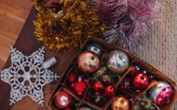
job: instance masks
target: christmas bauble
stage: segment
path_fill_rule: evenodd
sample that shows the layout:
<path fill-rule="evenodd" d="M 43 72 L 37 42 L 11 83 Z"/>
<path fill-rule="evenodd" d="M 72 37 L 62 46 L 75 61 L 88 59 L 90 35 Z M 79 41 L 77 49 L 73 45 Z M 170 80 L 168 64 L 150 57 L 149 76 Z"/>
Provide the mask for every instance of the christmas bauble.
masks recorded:
<path fill-rule="evenodd" d="M 137 89 L 146 89 L 147 88 L 149 84 L 149 80 L 146 74 L 144 73 L 139 73 L 136 75 L 135 76 L 133 79 L 133 86 Z"/>
<path fill-rule="evenodd" d="M 112 110 L 130 110 L 130 107 L 128 99 L 124 96 L 117 96 L 113 98 L 111 105 Z"/>
<path fill-rule="evenodd" d="M 101 81 L 96 81 L 95 83 L 94 81 L 93 88 L 95 91 L 101 91 L 103 89 L 103 85 Z"/>
<path fill-rule="evenodd" d="M 78 110 L 93 110 L 91 108 L 87 107 L 82 107 L 78 108 Z"/>
<path fill-rule="evenodd" d="M 86 86 L 87 87 L 85 82 L 83 81 L 81 77 L 80 78 L 79 76 L 78 81 L 77 80 L 74 86 L 74 89 L 77 94 L 81 96 L 84 94 L 82 93 L 86 90 Z"/>
<path fill-rule="evenodd" d="M 71 98 L 69 94 L 65 91 L 58 91 L 55 96 L 54 99 L 54 104 L 59 108 L 64 108 L 68 107 L 71 102 Z"/>
<path fill-rule="evenodd" d="M 87 73 L 91 73 L 95 71 L 99 68 L 100 64 L 100 60 L 98 56 L 92 52 L 88 51 L 85 51 L 81 53 L 78 57 L 78 62 L 77 62 L 79 67 L 83 72 Z"/>
<path fill-rule="evenodd" d="M 105 90 L 104 96 L 106 97 L 110 97 L 114 95 L 115 93 L 115 88 L 111 85 L 110 85 L 106 87 Z"/>
<path fill-rule="evenodd" d="M 116 73 L 121 74 L 126 71 L 129 66 L 129 61 L 128 57 L 123 51 L 115 50 L 113 52 L 112 50 L 109 54 L 108 58 L 107 67 L 112 71 Z"/>
<path fill-rule="evenodd" d="M 98 55 L 99 56 L 101 56 L 103 54 L 103 50 L 101 46 L 99 44 L 95 43 L 91 43 L 87 45 L 89 46 L 86 47 L 86 50 L 90 51 Z"/>
<path fill-rule="evenodd" d="M 159 81 L 157 84 L 150 89 L 150 96 L 154 102 L 155 103 L 158 105 L 161 105 L 169 103 L 171 98 L 172 98 L 173 94 L 173 92 L 172 88 L 168 83 L 163 81 Z"/>

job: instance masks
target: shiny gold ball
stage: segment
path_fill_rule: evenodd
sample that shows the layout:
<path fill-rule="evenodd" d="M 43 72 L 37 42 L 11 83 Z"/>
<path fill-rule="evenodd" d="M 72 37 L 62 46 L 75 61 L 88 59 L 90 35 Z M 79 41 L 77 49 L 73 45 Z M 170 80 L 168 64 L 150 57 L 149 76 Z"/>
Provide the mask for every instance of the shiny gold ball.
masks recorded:
<path fill-rule="evenodd" d="M 128 99 L 124 96 L 117 96 L 113 98 L 111 105 L 112 110 L 130 110 L 130 107 Z"/>

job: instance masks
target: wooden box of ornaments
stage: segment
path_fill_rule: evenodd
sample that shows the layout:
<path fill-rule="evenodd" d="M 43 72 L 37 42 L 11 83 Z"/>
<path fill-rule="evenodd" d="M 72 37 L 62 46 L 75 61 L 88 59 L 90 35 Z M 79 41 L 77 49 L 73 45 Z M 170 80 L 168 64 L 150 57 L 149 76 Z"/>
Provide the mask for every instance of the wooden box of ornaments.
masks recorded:
<path fill-rule="evenodd" d="M 171 110 L 177 98 L 177 92 L 175 88 L 175 82 L 173 81 L 153 67 L 142 60 L 118 47 L 113 46 L 109 44 L 104 41 L 97 39 L 89 38 L 85 45 L 76 58 L 75 58 L 70 66 L 62 77 L 50 100 L 49 105 L 50 110 Z"/>

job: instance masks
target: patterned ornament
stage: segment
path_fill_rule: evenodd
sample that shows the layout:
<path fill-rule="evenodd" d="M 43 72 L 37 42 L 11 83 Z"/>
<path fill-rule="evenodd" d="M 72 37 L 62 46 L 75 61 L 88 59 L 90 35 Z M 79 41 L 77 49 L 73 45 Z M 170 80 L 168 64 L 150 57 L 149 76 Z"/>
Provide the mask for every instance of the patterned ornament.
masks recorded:
<path fill-rule="evenodd" d="M 96 81 L 95 83 L 94 81 L 93 88 L 94 90 L 98 92 L 99 92 L 103 89 L 103 85 L 101 81 Z"/>
<path fill-rule="evenodd" d="M 79 67 L 83 72 L 87 73 L 91 73 L 95 71 L 99 68 L 100 64 L 100 60 L 98 56 L 95 54 L 89 51 L 85 51 L 81 53 L 78 57 L 78 58 L 77 62 Z"/>
<path fill-rule="evenodd" d="M 117 96 L 113 98 L 111 105 L 112 110 L 130 110 L 130 105 L 128 99 L 124 96 Z"/>
<path fill-rule="evenodd" d="M 133 81 L 133 86 L 137 89 L 146 89 L 147 88 L 149 84 L 149 80 L 147 75 L 144 73 L 138 73 L 138 74 L 134 76 Z"/>
<path fill-rule="evenodd" d="M 112 97 L 115 93 L 115 88 L 111 85 L 110 85 L 106 87 L 105 90 L 104 96 L 107 97 Z"/>
<path fill-rule="evenodd" d="M 126 71 L 129 66 L 129 60 L 127 55 L 122 51 L 118 50 L 113 50 L 115 51 L 111 51 L 109 54 L 108 58 L 107 67 L 112 71 L 116 73 L 121 74 Z"/>
<path fill-rule="evenodd" d="M 155 103 L 158 105 L 163 105 L 169 103 L 171 98 L 173 97 L 173 92 L 172 88 L 168 83 L 163 81 L 159 81 L 157 84 L 150 89 L 150 96 L 151 98 L 154 102 Z"/>
<path fill-rule="evenodd" d="M 120 87 L 121 89 L 126 90 L 130 88 L 130 83 L 131 85 L 130 78 L 124 78 L 121 82 Z"/>
<path fill-rule="evenodd" d="M 59 108 L 64 108 L 68 107 L 71 102 L 71 96 L 65 91 L 58 91 L 55 95 L 54 100 L 54 104 Z"/>
<path fill-rule="evenodd" d="M 86 83 L 83 81 L 82 77 L 79 76 L 78 78 L 78 82 L 77 80 L 76 83 L 74 85 L 74 89 L 76 93 L 80 96 L 82 96 L 84 92 L 85 91 L 87 86 L 86 87 Z"/>
<path fill-rule="evenodd" d="M 31 54 L 32 55 L 27 56 L 25 55 L 21 52 L 14 48 L 12 48 L 11 53 L 11 66 L 8 68 L 1 71 L 1 80 L 7 83 L 11 86 L 10 99 L 10 105 L 11 105 L 22 99 L 23 97 L 28 96 L 33 100 L 39 104 L 43 105 L 44 100 L 43 91 L 43 86 L 59 78 L 59 76 L 48 69 L 43 67 L 47 67 L 49 66 L 45 66 L 44 62 L 44 48 L 41 48 Z"/>

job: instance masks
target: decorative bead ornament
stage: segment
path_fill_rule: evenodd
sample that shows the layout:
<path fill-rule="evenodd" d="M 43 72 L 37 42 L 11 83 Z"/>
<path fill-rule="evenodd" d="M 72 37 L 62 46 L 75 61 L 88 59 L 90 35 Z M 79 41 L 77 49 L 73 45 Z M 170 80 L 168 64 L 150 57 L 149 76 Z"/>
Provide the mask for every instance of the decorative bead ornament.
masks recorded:
<path fill-rule="evenodd" d="M 12 48 L 11 53 L 11 66 L 1 71 L 1 80 L 7 83 L 11 86 L 10 99 L 10 105 L 11 105 L 22 99 L 23 97 L 28 96 L 33 100 L 39 104 L 43 105 L 44 100 L 43 91 L 43 86 L 59 78 L 59 76 L 53 72 L 46 68 L 49 68 L 49 66 L 42 66 L 44 65 L 42 64 L 47 65 L 49 64 L 47 62 L 43 63 L 44 59 L 44 48 L 41 48 L 31 54 L 32 55 L 27 56 L 18 50 L 14 48 Z M 49 63 L 54 65 L 53 61 Z"/>

